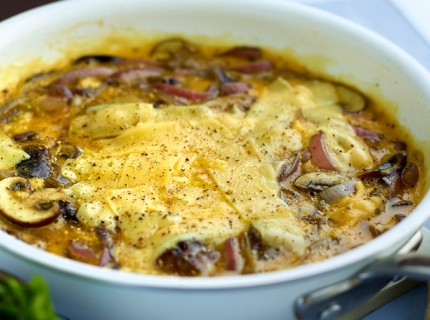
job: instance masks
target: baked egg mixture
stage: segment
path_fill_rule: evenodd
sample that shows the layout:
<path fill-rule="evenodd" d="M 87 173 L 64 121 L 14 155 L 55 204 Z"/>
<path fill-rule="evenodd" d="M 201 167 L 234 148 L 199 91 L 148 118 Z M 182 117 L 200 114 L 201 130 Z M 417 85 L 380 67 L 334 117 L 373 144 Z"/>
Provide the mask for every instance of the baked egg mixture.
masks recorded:
<path fill-rule="evenodd" d="M 201 47 L 180 39 L 167 39 L 133 56 L 94 55 L 81 57 L 66 68 L 38 74 L 22 82 L 16 91 L 3 90 L 4 103 L 0 110 L 0 229 L 32 245 L 64 257 L 95 265 L 139 273 L 190 276 L 209 276 L 266 272 L 319 261 L 349 250 L 378 236 L 405 218 L 421 198 L 423 187 L 419 177 L 423 167 L 421 155 L 402 139 L 402 131 L 363 94 L 350 87 L 290 70 L 284 60 L 257 47 L 241 46 L 225 49 Z"/>

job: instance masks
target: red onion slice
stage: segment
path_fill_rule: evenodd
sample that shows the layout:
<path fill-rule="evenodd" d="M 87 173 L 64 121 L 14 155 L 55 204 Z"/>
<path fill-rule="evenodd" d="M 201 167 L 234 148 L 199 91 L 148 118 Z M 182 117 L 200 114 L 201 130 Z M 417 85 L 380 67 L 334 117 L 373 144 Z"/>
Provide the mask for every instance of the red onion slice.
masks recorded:
<path fill-rule="evenodd" d="M 341 199 L 354 193 L 355 192 L 355 188 L 356 180 L 352 180 L 346 183 L 337 185 L 327 189 L 321 192 L 320 195 L 327 203 L 331 204 Z"/>
<path fill-rule="evenodd" d="M 111 260 L 111 255 L 109 249 L 106 247 L 104 247 L 100 257 L 98 265 L 100 266 L 104 266 L 108 264 Z"/>
<path fill-rule="evenodd" d="M 357 136 L 362 137 L 360 138 L 376 141 L 378 141 L 382 139 L 382 135 L 381 134 L 361 127 L 355 127 L 353 128 Z"/>
<path fill-rule="evenodd" d="M 100 67 L 96 68 L 81 68 L 73 70 L 67 73 L 61 77 L 51 83 L 50 86 L 65 86 L 76 82 L 83 78 L 89 77 L 93 77 L 102 78 L 107 77 L 113 74 L 114 72 L 112 69 L 104 67 Z"/>
<path fill-rule="evenodd" d="M 241 47 L 236 47 L 221 54 L 220 56 L 227 56 L 244 58 L 250 60 L 256 60 L 261 58 L 262 52 L 260 48 L 256 47 L 243 46 Z"/>
<path fill-rule="evenodd" d="M 73 95 L 70 89 L 69 90 L 66 86 L 54 85 L 50 85 L 50 86 L 46 88 L 46 91 L 49 96 L 57 97 L 61 97 L 67 99 L 65 100 L 70 101 L 73 97 Z"/>
<path fill-rule="evenodd" d="M 227 95 L 240 93 L 249 91 L 251 88 L 251 87 L 248 83 L 240 82 L 228 82 L 230 83 L 225 83 L 221 85 L 221 91 L 222 95 Z"/>
<path fill-rule="evenodd" d="M 94 259 L 96 256 L 93 250 L 92 250 L 88 248 L 83 244 L 75 241 L 70 241 L 69 243 L 68 250 L 70 255 L 72 259 L 87 260 Z"/>
<path fill-rule="evenodd" d="M 281 168 L 277 178 L 278 182 L 281 186 L 282 187 L 283 186 L 283 182 L 295 172 L 297 171 L 300 162 L 300 158 L 299 154 L 297 154 L 291 163 L 285 163 Z"/>
<path fill-rule="evenodd" d="M 115 65 L 120 67 L 122 66 L 130 68 L 130 67 L 137 68 L 154 67 L 158 67 L 162 68 L 164 65 L 164 63 L 159 61 L 144 59 L 137 58 L 135 59 L 128 59 L 120 61 L 114 63 Z"/>
<path fill-rule="evenodd" d="M 224 246 L 225 253 L 226 259 L 226 270 L 233 271 L 240 273 L 242 270 L 245 264 L 244 259 L 240 253 L 240 246 L 239 241 L 237 237 L 233 237 L 226 240 Z"/>
<path fill-rule="evenodd" d="M 118 264 L 119 262 L 117 257 L 115 253 L 115 249 L 114 245 L 113 240 L 109 231 L 103 226 L 99 226 L 95 228 L 95 232 L 98 238 L 103 245 L 104 247 L 103 251 L 108 251 L 110 258 L 111 258 Z M 103 259 L 106 259 L 106 257 L 103 258 L 103 255 L 107 255 L 103 252 L 100 261 Z"/>
<path fill-rule="evenodd" d="M 332 163 L 330 159 L 329 152 L 327 149 L 324 133 L 318 133 L 311 138 L 309 147 L 311 155 L 316 164 L 319 168 L 327 170 L 336 171 L 336 169 Z"/>
<path fill-rule="evenodd" d="M 39 105 L 40 108 L 45 111 L 64 110 L 68 107 L 73 97 L 73 94 L 70 89 L 63 85 L 51 85 L 44 89 L 46 90 L 47 96 L 40 100 Z"/>
<path fill-rule="evenodd" d="M 243 73 L 257 73 L 270 70 L 273 69 L 274 66 L 272 62 L 267 60 L 259 60 L 261 61 L 257 61 L 250 64 L 240 66 L 232 67 L 229 69 L 231 70 Z"/>
<path fill-rule="evenodd" d="M 205 100 L 213 98 L 217 96 L 219 91 L 211 90 L 205 92 L 197 91 L 186 89 L 184 89 L 163 83 L 157 83 L 153 86 L 157 89 L 169 94 L 187 99 L 188 100 L 194 101 Z"/>

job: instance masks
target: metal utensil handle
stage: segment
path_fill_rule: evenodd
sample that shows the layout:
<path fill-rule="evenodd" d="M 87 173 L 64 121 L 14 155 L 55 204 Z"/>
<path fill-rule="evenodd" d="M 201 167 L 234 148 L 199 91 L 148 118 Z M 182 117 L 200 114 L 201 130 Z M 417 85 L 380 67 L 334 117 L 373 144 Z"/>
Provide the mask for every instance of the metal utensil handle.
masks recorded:
<path fill-rule="evenodd" d="M 301 297 L 296 301 L 295 310 L 297 318 L 301 320 L 329 320 L 334 319 L 347 312 L 352 310 L 370 298 L 380 290 L 396 276 L 406 277 L 417 280 L 424 281 L 430 281 L 430 231 L 424 228 L 421 231 L 423 238 L 420 246 L 417 251 L 413 253 L 401 254 L 391 256 L 377 260 L 350 279 L 345 280 L 330 286 L 312 292 Z"/>

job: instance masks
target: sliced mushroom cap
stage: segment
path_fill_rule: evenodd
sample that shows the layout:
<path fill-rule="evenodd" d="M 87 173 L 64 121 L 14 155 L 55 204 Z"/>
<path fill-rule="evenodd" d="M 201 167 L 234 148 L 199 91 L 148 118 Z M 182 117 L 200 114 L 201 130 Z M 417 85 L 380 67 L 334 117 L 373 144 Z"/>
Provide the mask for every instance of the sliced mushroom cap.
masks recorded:
<path fill-rule="evenodd" d="M 349 178 L 340 174 L 332 172 L 312 172 L 303 175 L 298 178 L 295 182 L 295 186 L 301 189 L 310 190 L 321 191 L 333 186 L 345 183 L 351 180 Z"/>
<path fill-rule="evenodd" d="M 369 179 L 376 178 L 388 177 L 397 172 L 401 172 L 405 168 L 407 161 L 407 155 L 405 151 L 402 152 L 390 157 L 387 161 L 380 165 L 372 171 L 363 174 L 359 177 L 364 179 L 371 178 Z"/>
<path fill-rule="evenodd" d="M 66 198 L 64 193 L 55 189 L 41 189 L 31 193 L 29 192 L 28 183 L 26 179 L 19 177 L 11 177 L 0 181 L 0 213 L 8 220 L 22 227 L 40 227 L 48 224 L 56 220 L 60 213 L 60 208 L 58 200 Z"/>
<path fill-rule="evenodd" d="M 20 174 L 25 177 L 36 177 L 41 179 L 45 179 L 49 177 L 51 172 L 52 168 L 50 160 L 51 156 L 49 150 L 43 146 L 37 145 L 27 145 L 23 149 L 30 157 L 29 159 L 22 161 L 16 165 L 16 168 L 19 173 Z"/>
<path fill-rule="evenodd" d="M 163 271 L 185 276 L 198 275 L 208 275 L 211 269 L 213 269 L 215 264 L 220 258 L 220 253 L 217 251 L 211 251 L 203 242 L 193 241 L 181 241 L 173 248 L 167 250 L 158 257 L 156 262 L 158 267 Z"/>

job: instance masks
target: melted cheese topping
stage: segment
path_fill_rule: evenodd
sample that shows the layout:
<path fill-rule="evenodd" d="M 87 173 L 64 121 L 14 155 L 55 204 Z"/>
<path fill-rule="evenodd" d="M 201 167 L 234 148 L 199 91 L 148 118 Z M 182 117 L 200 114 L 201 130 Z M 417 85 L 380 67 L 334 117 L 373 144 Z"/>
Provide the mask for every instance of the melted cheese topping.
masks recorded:
<path fill-rule="evenodd" d="M 26 152 L 21 149 L 7 136 L 3 134 L 0 134 L 0 170 L 8 170 L 15 167 L 19 163 L 24 160 L 31 158 Z"/>
<path fill-rule="evenodd" d="M 139 103 L 100 105 L 87 109 L 85 114 L 74 119 L 70 127 L 70 136 L 74 139 L 86 139 L 90 146 L 76 159 L 70 159 L 62 166 L 62 175 L 76 183 L 66 191 L 79 208 L 78 220 L 91 227 L 102 225 L 111 230 L 121 229 L 129 245 L 139 249 L 138 259 L 144 264 L 150 264 L 165 250 L 172 247 L 180 240 L 197 239 L 216 245 L 247 230 L 251 225 L 258 230 L 266 243 L 272 246 L 285 248 L 300 256 L 304 254 L 307 246 L 305 239 L 309 226 L 298 219 L 292 210 L 279 197 L 280 190 L 277 180 L 276 165 L 308 145 L 311 136 L 319 132 L 325 132 L 330 147 L 333 151 L 332 160 L 339 171 L 345 172 L 371 164 L 372 158 L 366 145 L 356 134 L 343 115 L 332 85 L 325 82 L 315 82 L 308 86 L 291 84 L 280 78 L 263 91 L 259 99 L 248 112 L 223 113 L 213 111 L 204 105 L 178 106 L 156 109 L 151 104 Z M 355 202 L 357 210 L 374 212 L 374 207 L 366 209 L 362 197 Z M 340 209 L 330 214 L 336 221 L 348 219 Z"/>

